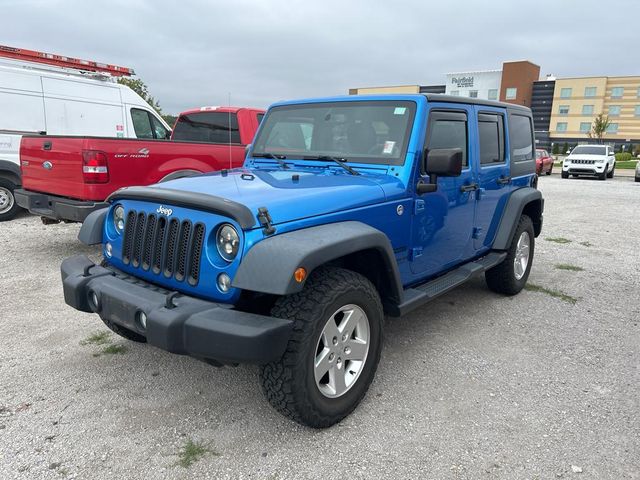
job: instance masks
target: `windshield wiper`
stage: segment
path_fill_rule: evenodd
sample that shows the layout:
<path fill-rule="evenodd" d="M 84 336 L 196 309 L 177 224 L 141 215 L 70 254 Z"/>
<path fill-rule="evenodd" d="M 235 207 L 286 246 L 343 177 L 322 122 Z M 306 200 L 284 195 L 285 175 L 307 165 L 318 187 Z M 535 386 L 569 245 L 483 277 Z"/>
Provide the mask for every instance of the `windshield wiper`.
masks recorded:
<path fill-rule="evenodd" d="M 290 167 L 284 161 L 287 157 L 284 155 L 278 155 L 271 153 L 265 152 L 263 153 L 256 153 L 251 155 L 255 158 L 265 158 L 272 159 L 276 160 L 283 169 L 289 169 Z"/>
<path fill-rule="evenodd" d="M 361 174 L 349 166 L 344 163 L 347 162 L 347 159 L 333 156 L 323 155 L 324 156 L 310 157 L 304 157 L 304 159 L 324 161 L 332 161 L 339 165 L 346 170 L 352 175 L 359 175 Z"/>

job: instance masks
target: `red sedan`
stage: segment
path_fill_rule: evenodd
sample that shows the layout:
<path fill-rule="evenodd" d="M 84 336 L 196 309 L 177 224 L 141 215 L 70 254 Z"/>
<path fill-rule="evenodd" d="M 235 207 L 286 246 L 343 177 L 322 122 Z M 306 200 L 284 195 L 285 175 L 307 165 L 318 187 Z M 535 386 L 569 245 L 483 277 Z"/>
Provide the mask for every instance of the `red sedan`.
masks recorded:
<path fill-rule="evenodd" d="M 541 176 L 543 172 L 547 175 L 551 175 L 553 167 L 554 160 L 545 149 L 536 149 L 536 173 Z"/>

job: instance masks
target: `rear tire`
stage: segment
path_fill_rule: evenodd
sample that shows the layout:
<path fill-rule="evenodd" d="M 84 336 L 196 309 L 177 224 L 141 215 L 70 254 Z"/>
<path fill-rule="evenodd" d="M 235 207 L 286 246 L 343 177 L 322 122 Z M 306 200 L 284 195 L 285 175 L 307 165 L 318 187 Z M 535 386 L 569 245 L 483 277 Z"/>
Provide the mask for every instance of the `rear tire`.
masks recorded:
<path fill-rule="evenodd" d="M 492 291 L 508 295 L 514 295 L 520 292 L 524 287 L 527 281 L 532 265 L 535 243 L 535 239 L 533 225 L 531 219 L 526 215 L 522 215 L 520 219 L 512 240 L 507 252 L 507 256 L 503 262 L 485 272 L 485 278 L 488 286 Z"/>
<path fill-rule="evenodd" d="M 0 222 L 13 219 L 17 214 L 20 209 L 15 200 L 14 191 L 18 186 L 6 178 L 0 178 Z"/>
<path fill-rule="evenodd" d="M 339 422 L 353 411 L 364 397 L 375 375 L 381 352 L 384 316 L 381 302 L 377 290 L 367 278 L 355 272 L 335 267 L 322 267 L 313 272 L 301 292 L 279 298 L 271 311 L 272 316 L 294 320 L 293 330 L 283 357 L 279 360 L 262 366 L 260 370 L 260 378 L 263 392 L 272 406 L 282 414 L 301 424 L 315 428 L 325 428 Z"/>

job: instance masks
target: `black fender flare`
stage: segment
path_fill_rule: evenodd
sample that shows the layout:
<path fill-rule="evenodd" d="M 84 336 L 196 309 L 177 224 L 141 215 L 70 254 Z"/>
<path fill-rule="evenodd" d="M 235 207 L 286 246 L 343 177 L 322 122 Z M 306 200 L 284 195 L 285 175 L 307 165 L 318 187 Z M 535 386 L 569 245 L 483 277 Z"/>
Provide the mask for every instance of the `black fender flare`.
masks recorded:
<path fill-rule="evenodd" d="M 380 256 L 384 270 L 381 274 L 387 276 L 389 292 L 381 292 L 381 296 L 399 303 L 403 297 L 403 290 L 399 272 L 393 249 L 388 238 L 383 232 L 363 223 L 355 221 L 346 221 L 302 229 L 273 236 L 256 243 L 247 253 L 242 260 L 232 283 L 233 287 L 252 291 L 278 295 L 287 295 L 301 291 L 304 285 L 295 281 L 293 274 L 297 268 L 303 267 L 309 274 L 318 267 L 345 256 L 359 252 L 373 250 Z"/>
<path fill-rule="evenodd" d="M 187 169 L 189 170 L 181 170 L 175 171 L 167 175 L 161 179 L 158 183 L 161 183 L 181 178 L 202 174 L 202 172 L 195 170 Z"/>
<path fill-rule="evenodd" d="M 16 186 L 21 186 L 21 172 L 19 166 L 16 164 L 7 160 L 0 160 L 0 177 L 6 178 L 16 184 Z"/>
<path fill-rule="evenodd" d="M 103 241 L 103 230 L 107 214 L 109 210 L 109 206 L 92 212 L 85 219 L 79 232 L 78 237 L 79 241 L 86 245 L 92 245 L 101 244 Z"/>
<path fill-rule="evenodd" d="M 503 212 L 493 245 L 493 250 L 505 250 L 509 248 L 520 217 L 525 212 L 530 216 L 534 225 L 535 236 L 539 236 L 542 226 L 542 218 L 544 206 L 544 200 L 540 191 L 531 187 L 523 187 L 511 193 Z"/>

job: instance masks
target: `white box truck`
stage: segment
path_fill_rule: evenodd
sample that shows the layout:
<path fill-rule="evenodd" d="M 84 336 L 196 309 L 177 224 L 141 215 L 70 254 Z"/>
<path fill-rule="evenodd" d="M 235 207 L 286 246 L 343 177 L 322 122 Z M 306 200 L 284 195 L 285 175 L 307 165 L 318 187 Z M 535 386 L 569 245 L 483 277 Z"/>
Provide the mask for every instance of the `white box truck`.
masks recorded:
<path fill-rule="evenodd" d="M 152 134 L 167 136 L 171 129 L 147 102 L 127 86 L 116 83 L 118 77 L 134 75 L 133 70 L 128 68 L 0 45 L 0 221 L 12 218 L 19 211 L 13 193 L 21 184 L 19 153 L 21 136 L 33 134 L 137 138 L 133 124 L 132 110 L 146 110 L 162 127 Z"/>

